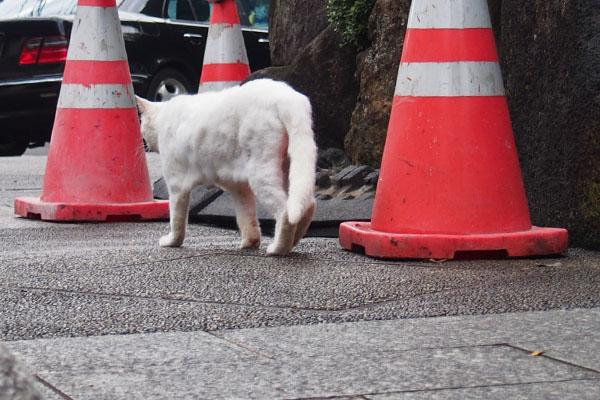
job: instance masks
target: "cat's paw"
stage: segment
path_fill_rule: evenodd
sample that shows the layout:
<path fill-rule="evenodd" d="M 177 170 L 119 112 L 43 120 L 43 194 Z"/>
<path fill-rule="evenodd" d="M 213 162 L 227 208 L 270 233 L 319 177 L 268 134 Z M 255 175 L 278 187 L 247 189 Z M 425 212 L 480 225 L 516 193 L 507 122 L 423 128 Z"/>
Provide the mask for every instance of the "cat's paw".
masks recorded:
<path fill-rule="evenodd" d="M 272 256 L 285 256 L 289 254 L 291 250 L 291 249 L 280 248 L 275 242 L 270 244 L 267 248 L 267 255 Z"/>
<path fill-rule="evenodd" d="M 240 249 L 255 249 L 259 247 L 261 241 L 260 237 L 256 238 L 243 238 L 240 244 Z"/>
<path fill-rule="evenodd" d="M 178 247 L 182 245 L 183 241 L 183 239 L 175 238 L 171 233 L 160 238 L 159 243 L 160 247 Z"/>

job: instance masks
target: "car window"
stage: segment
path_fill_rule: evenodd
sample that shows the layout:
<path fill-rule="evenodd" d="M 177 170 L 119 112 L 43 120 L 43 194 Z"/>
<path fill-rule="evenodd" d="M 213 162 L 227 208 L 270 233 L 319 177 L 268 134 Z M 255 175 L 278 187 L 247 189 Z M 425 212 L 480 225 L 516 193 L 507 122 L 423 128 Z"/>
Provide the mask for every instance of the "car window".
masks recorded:
<path fill-rule="evenodd" d="M 167 17 L 171 19 L 183 20 L 188 21 L 209 22 L 211 9 L 211 4 L 203 0 L 167 0 Z"/>
<path fill-rule="evenodd" d="M 77 5 L 77 0 L 0 0 L 0 19 L 7 19 L 33 17 L 45 17 L 61 15 L 68 15 L 75 14 Z M 116 3 L 119 4 L 124 0 L 117 0 Z"/>
<path fill-rule="evenodd" d="M 259 29 L 268 29 L 269 23 L 268 19 L 269 13 L 270 0 L 237 0 L 238 8 L 242 25 L 244 25 Z"/>
<path fill-rule="evenodd" d="M 41 17 L 74 14 L 77 6 L 77 0 L 5 0 L 0 2 L 0 19 L 6 19 L 30 17 Z"/>
<path fill-rule="evenodd" d="M 195 21 L 209 23 L 212 10 L 214 4 L 203 0 L 167 0 L 166 13 L 168 18 L 176 20 Z M 268 29 L 268 23 L 270 0 L 236 0 L 240 21 L 243 26 L 247 26 L 259 29 Z M 126 0 L 125 3 L 132 1 L 148 1 L 146 0 Z"/>
<path fill-rule="evenodd" d="M 119 6 L 119 10 L 128 12 L 137 13 L 141 13 L 149 16 L 162 18 L 163 16 L 162 12 L 164 0 L 123 0 L 117 2 L 121 3 Z"/>

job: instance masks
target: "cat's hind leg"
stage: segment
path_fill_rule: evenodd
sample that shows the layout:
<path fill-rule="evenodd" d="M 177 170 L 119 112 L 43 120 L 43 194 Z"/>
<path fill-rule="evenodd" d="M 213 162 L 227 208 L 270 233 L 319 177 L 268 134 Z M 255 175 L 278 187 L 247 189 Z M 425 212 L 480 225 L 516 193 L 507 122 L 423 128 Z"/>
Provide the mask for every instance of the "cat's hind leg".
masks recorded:
<path fill-rule="evenodd" d="M 290 253 L 294 245 L 294 240 L 296 229 L 296 225 L 290 224 L 288 218 L 287 211 L 284 211 L 277 215 L 276 218 L 275 234 L 273 242 L 267 247 L 267 255 L 286 255 Z"/>
<path fill-rule="evenodd" d="M 276 224 L 273 242 L 267 248 L 267 255 L 288 255 L 293 247 L 296 225 L 290 224 L 287 216 L 286 207 L 287 196 L 283 186 L 283 180 L 276 171 L 270 171 L 265 167 L 261 175 L 250 180 L 250 185 L 259 200 L 271 213 L 275 218 Z"/>
<path fill-rule="evenodd" d="M 297 244 L 306 233 L 311 222 L 314 216 L 316 208 L 316 200 L 312 198 L 311 204 L 304 214 L 302 218 L 297 225 L 294 237 L 293 246 Z"/>
<path fill-rule="evenodd" d="M 190 191 L 182 191 L 169 189 L 170 213 L 170 233 L 160 238 L 159 245 L 162 247 L 180 247 L 183 243 L 186 231 L 188 216 L 188 211 L 190 195 Z"/>
<path fill-rule="evenodd" d="M 259 248 L 261 239 L 261 233 L 258 220 L 256 214 L 256 206 L 253 192 L 248 184 L 232 184 L 223 186 L 230 194 L 234 202 L 235 207 L 236 221 L 242 237 L 240 248 L 246 249 Z"/>

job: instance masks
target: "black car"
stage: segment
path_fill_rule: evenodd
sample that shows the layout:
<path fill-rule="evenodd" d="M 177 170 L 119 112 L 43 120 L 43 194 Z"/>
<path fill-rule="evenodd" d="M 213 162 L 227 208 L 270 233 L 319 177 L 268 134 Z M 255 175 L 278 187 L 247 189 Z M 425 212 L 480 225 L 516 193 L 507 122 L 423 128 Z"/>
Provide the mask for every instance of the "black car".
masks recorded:
<path fill-rule="evenodd" d="M 0 155 L 20 155 L 28 148 L 49 142 L 64 69 L 69 39 L 78 0 L 0 0 Z M 197 92 L 201 73 L 212 4 L 202 0 L 117 0 L 124 39 L 135 93 L 152 100 L 166 100 L 176 94 Z M 268 12 L 269 0 L 237 0 L 244 39 L 251 71 L 270 66 L 268 42 Z"/>

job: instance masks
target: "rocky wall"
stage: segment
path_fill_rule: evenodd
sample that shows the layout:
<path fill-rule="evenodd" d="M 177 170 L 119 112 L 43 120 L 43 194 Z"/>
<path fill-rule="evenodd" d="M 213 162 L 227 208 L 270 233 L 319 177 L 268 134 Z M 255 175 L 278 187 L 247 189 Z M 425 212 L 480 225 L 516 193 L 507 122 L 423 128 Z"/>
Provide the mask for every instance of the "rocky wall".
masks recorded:
<path fill-rule="evenodd" d="M 538 225 L 566 227 L 570 231 L 571 245 L 600 248 L 600 8 L 597 0 L 529 1 L 501 0 L 501 62 L 519 155 L 533 222 Z"/>

